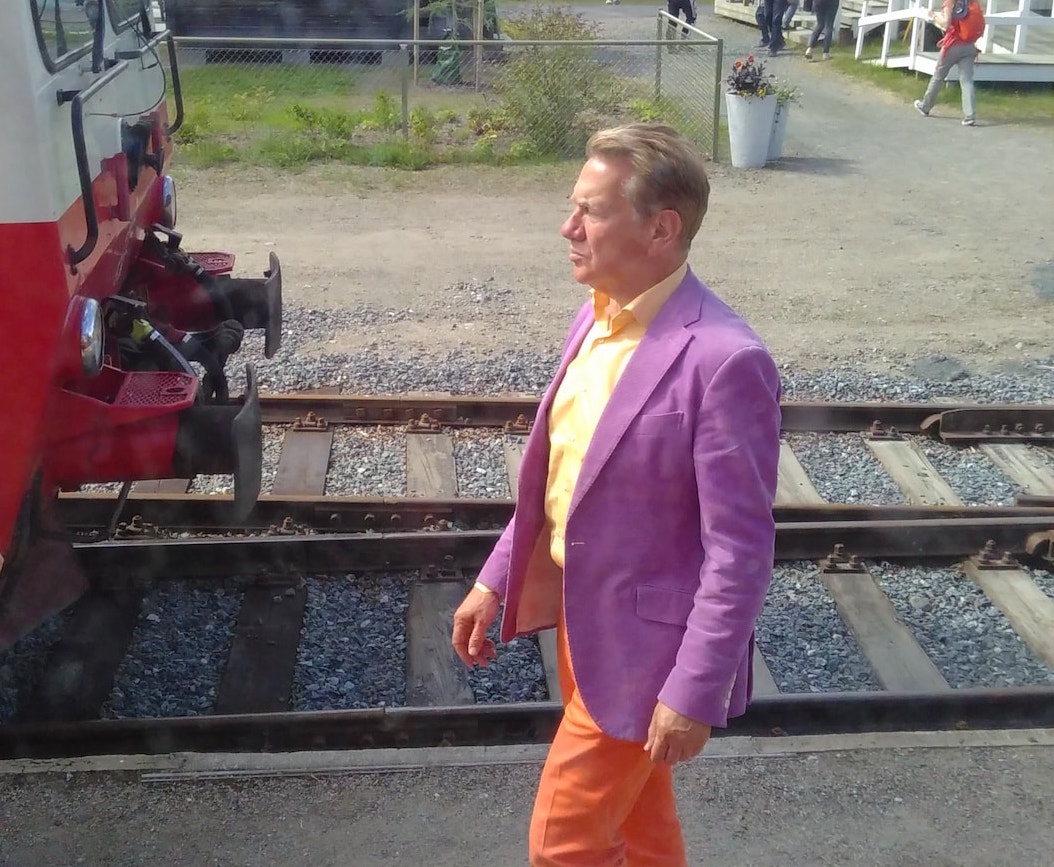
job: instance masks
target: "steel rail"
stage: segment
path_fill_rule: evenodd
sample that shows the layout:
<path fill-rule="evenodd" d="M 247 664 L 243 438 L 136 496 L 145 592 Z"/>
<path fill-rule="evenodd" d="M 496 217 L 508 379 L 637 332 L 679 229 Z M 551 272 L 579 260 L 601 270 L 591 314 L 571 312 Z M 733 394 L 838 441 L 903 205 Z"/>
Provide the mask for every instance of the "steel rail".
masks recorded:
<path fill-rule="evenodd" d="M 506 745 L 550 742 L 563 710 L 558 702 L 425 708 L 421 707 L 101 721 L 74 723 L 25 723 L 0 726 L 0 759 L 34 759 L 113 754 L 163 754 L 175 752 L 273 752 L 411 747 Z M 777 737 L 787 735 L 822 735 L 873 732 L 1037 728 L 1054 726 L 1054 687 L 1026 687 L 1010 689 L 965 689 L 928 693 L 861 693 L 789 694 L 755 699 L 744 716 L 731 721 L 728 729 L 714 729 L 715 736 Z"/>
<path fill-rule="evenodd" d="M 126 537 L 149 529 L 141 525 L 145 524 L 169 530 L 215 530 L 221 532 L 264 531 L 290 524 L 319 531 L 356 532 L 437 527 L 443 521 L 477 529 L 503 527 L 512 516 L 515 500 L 496 498 L 427 499 L 418 497 L 367 497 L 295 495 L 263 495 L 245 521 L 232 521 L 233 501 L 231 495 L 131 493 L 121 507 L 116 520 L 127 523 L 140 518 L 140 524 L 122 531 Z M 777 522 L 903 521 L 960 518 L 984 519 L 1051 516 L 1054 527 L 1054 497 L 1043 502 L 993 507 L 835 504 L 779 504 L 772 509 Z M 59 496 L 59 513 L 65 525 L 74 531 L 108 527 L 120 500 L 110 493 L 66 493 Z"/>
<path fill-rule="evenodd" d="M 539 404 L 539 398 L 514 396 L 492 397 L 449 396 L 445 395 L 413 397 L 349 395 L 302 394 L 261 395 L 261 407 L 264 423 L 290 423 L 311 413 L 334 424 L 404 424 L 421 421 L 423 415 L 444 426 L 524 426 L 533 419 Z M 782 403 L 782 430 L 802 432 L 864 432 L 877 420 L 885 429 L 894 428 L 903 433 L 920 433 L 924 424 L 933 427 L 944 413 L 970 413 L 957 418 L 956 425 L 961 430 L 970 423 L 989 426 L 988 439 L 999 440 L 1002 424 L 1009 424 L 1011 432 L 1018 423 L 1033 431 L 1036 424 L 1047 424 L 1047 429 L 1054 429 L 1051 419 L 1054 409 L 1051 405 L 997 404 L 992 405 L 927 403 L 786 401 Z"/>
<path fill-rule="evenodd" d="M 94 581 L 106 583 L 237 576 L 266 579 L 352 571 L 423 569 L 429 575 L 442 577 L 443 570 L 480 568 L 499 537 L 499 530 L 425 531 L 418 532 L 214 537 L 81 543 L 74 546 L 82 567 Z M 961 558 L 976 554 L 990 542 L 998 553 L 1028 554 L 1028 537 L 1049 532 L 1054 524 L 1054 515 L 1001 518 L 947 518 L 893 521 L 777 522 L 775 557 L 779 561 L 823 559 L 841 544 L 846 556 L 892 559 Z"/>

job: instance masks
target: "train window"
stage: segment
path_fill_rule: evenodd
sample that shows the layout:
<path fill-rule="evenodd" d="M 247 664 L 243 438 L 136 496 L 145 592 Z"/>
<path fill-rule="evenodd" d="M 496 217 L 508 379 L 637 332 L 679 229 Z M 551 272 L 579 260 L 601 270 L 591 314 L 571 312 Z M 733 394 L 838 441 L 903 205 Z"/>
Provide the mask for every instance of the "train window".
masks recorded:
<path fill-rule="evenodd" d="M 123 24 L 138 17 L 144 9 L 149 15 L 150 0 L 109 0 L 109 12 L 113 21 L 116 25 L 116 29 L 120 29 Z"/>
<path fill-rule="evenodd" d="M 93 39 L 93 23 L 98 13 L 100 0 L 29 0 L 37 28 L 38 40 L 49 64 L 56 64 L 90 47 Z"/>

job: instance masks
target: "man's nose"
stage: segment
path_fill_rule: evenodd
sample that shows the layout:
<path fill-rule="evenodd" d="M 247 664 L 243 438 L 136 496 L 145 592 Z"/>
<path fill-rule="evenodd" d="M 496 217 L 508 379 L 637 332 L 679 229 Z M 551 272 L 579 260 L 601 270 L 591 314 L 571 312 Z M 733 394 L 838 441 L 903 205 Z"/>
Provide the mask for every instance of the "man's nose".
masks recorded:
<path fill-rule="evenodd" d="M 581 220 L 573 213 L 563 223 L 560 230 L 561 234 L 564 238 L 569 240 L 580 236 L 582 224 Z"/>

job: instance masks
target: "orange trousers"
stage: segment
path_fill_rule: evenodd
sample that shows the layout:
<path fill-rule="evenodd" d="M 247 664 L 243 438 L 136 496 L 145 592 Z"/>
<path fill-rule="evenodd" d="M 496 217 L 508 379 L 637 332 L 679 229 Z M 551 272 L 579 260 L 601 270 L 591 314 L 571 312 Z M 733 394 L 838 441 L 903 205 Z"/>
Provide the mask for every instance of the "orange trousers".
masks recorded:
<path fill-rule="evenodd" d="M 570 660 L 562 611 L 558 629 L 558 673 L 565 711 L 542 772 L 529 830 L 529 862 L 532 867 L 687 867 L 684 844 L 674 798 L 671 766 L 653 763 L 641 743 L 615 739 L 603 733 L 591 718 L 579 695 Z"/>

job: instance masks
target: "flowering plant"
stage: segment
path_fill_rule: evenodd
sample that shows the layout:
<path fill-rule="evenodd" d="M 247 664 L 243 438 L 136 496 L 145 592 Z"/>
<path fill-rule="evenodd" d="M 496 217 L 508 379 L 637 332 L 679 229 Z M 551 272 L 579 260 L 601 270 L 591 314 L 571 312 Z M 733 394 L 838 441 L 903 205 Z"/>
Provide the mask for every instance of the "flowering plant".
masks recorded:
<path fill-rule="evenodd" d="M 800 104 L 801 96 L 801 91 L 783 80 L 776 78 L 773 85 L 778 104 L 783 105 L 791 103 Z"/>
<path fill-rule="evenodd" d="M 756 96 L 764 98 L 774 92 L 771 77 L 764 74 L 764 64 L 756 63 L 753 55 L 749 55 L 745 60 L 738 59 L 734 62 L 731 74 L 726 79 L 730 93 L 746 97 Z"/>

